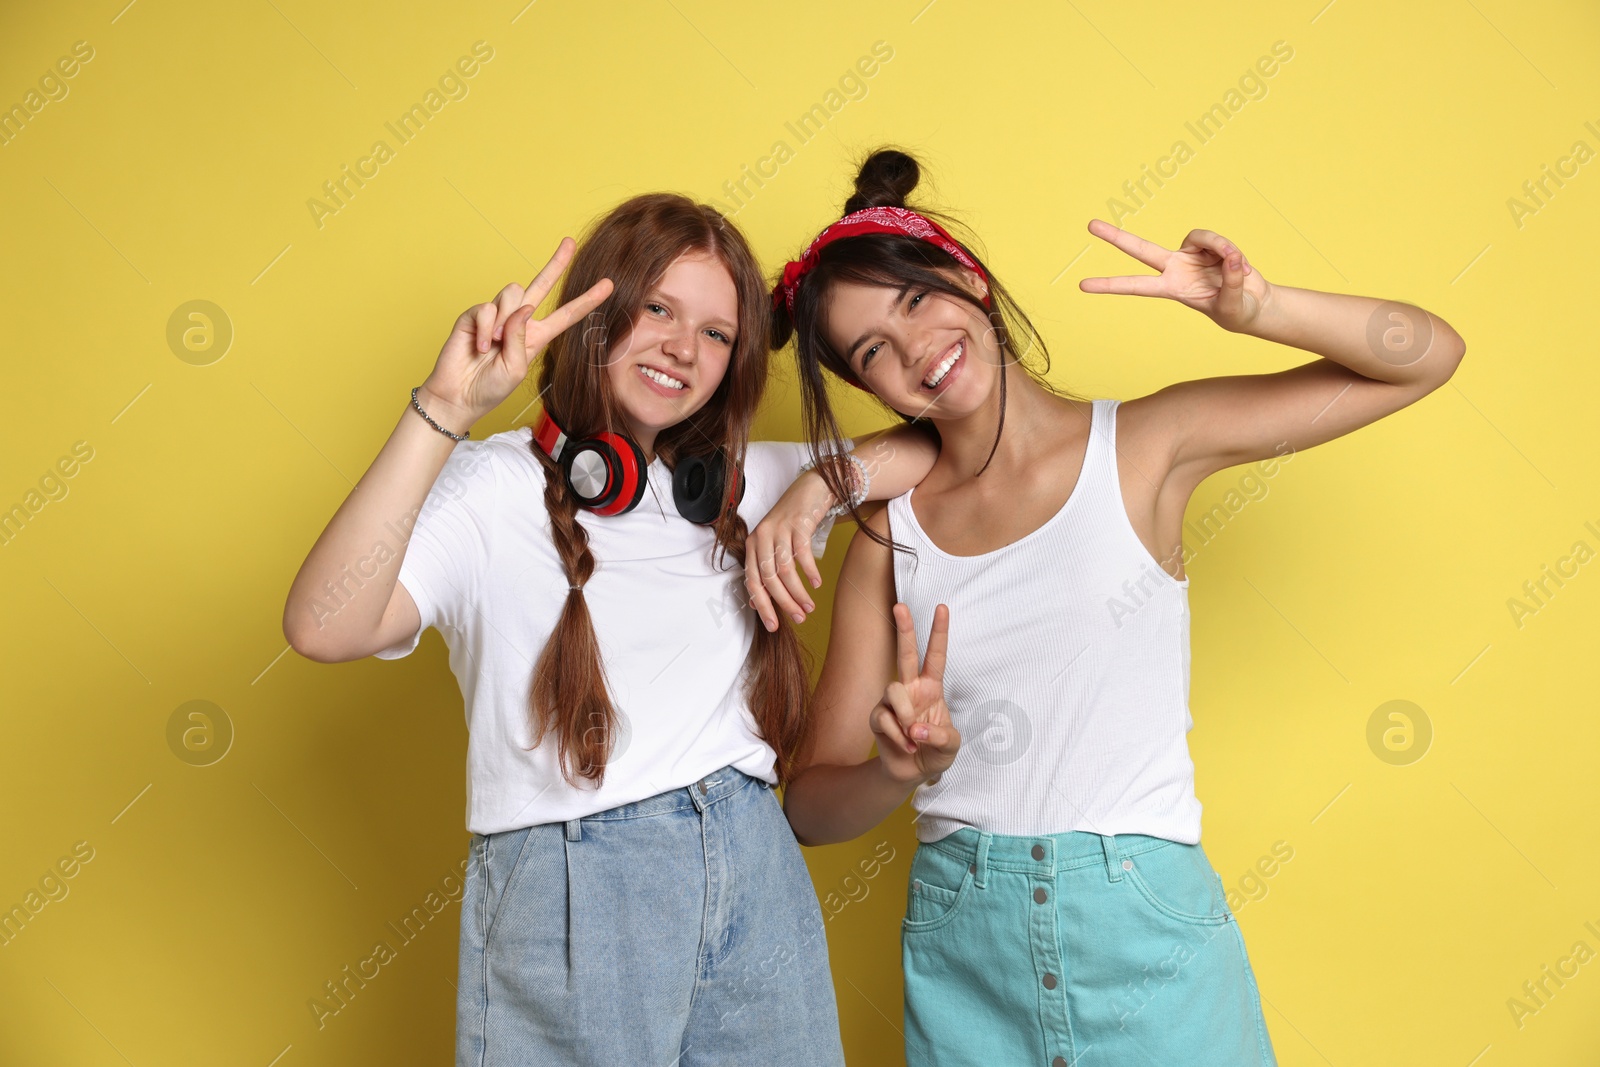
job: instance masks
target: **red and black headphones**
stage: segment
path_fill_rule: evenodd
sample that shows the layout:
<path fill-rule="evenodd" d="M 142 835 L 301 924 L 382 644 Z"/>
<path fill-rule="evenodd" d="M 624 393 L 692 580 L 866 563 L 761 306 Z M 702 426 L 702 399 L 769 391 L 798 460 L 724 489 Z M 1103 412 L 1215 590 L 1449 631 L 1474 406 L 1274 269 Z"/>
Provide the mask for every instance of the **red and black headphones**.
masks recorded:
<path fill-rule="evenodd" d="M 559 464 L 568 489 L 582 508 L 607 517 L 626 513 L 641 503 L 648 485 L 648 464 L 640 447 L 626 434 L 608 431 L 572 441 L 545 409 L 541 408 L 533 433 L 534 440 L 547 455 Z M 720 516 L 725 501 L 737 507 L 744 495 L 745 480 L 737 464 L 728 464 L 721 449 L 708 454 L 679 458 L 672 479 L 675 506 L 682 517 L 701 525 L 711 525 Z"/>

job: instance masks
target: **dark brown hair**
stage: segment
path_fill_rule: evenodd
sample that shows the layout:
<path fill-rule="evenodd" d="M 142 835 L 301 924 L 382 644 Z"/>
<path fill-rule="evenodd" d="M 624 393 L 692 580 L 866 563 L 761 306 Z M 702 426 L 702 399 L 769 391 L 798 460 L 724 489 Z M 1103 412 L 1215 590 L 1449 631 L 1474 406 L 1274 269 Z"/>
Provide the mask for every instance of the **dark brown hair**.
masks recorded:
<path fill-rule="evenodd" d="M 776 351 L 794 337 L 805 432 L 819 471 L 838 500 L 850 500 L 844 468 L 820 461 L 824 446 L 838 450 L 844 441 L 828 393 L 823 369 L 848 382 L 860 383 L 844 356 L 832 347 L 822 329 L 829 287 L 838 280 L 895 289 L 908 286 L 936 291 L 970 304 L 987 316 L 1001 351 L 1000 416 L 990 460 L 997 448 L 1005 420 L 1007 371 L 1012 364 L 1023 368 L 1050 391 L 1065 396 L 1042 376 L 1049 369 L 1049 354 L 1041 334 L 981 257 L 956 232 L 964 227 L 948 215 L 905 202 L 920 181 L 920 166 L 910 154 L 890 147 L 873 151 L 859 167 L 853 194 L 846 201 L 841 217 L 869 207 L 909 207 L 941 224 L 982 269 L 987 278 L 990 307 L 944 272 L 961 267 L 952 256 L 937 246 L 917 238 L 895 234 L 864 234 L 832 241 L 820 250 L 816 265 L 802 278 L 795 295 L 792 315 L 782 304 L 773 312 L 770 345 Z M 857 508 L 849 509 L 862 532 L 881 545 L 903 548 L 879 535 L 863 522 Z M 895 411 L 904 420 L 938 438 L 933 422 Z M 1042 372 L 1022 361 L 1036 349 Z M 1018 334 L 1027 341 L 1019 353 L 1016 342 Z"/>
<path fill-rule="evenodd" d="M 602 278 L 612 279 L 614 290 L 589 316 L 554 339 L 544 354 L 538 378 L 539 396 L 573 439 L 606 430 L 625 432 L 615 418 L 607 369 L 612 347 L 622 351 L 648 291 L 682 253 L 696 251 L 714 256 L 728 269 L 738 295 L 737 333 L 725 375 L 710 398 L 692 416 L 660 432 L 654 450 L 671 470 L 681 456 L 704 455 L 718 448 L 742 465 L 750 423 L 763 393 L 767 376 L 770 299 L 759 265 L 741 232 L 714 208 L 675 194 L 655 193 L 631 197 L 598 220 L 584 237 L 562 281 L 559 302 L 574 300 Z M 582 588 L 596 564 L 558 464 L 529 442 L 546 473 L 545 499 L 551 530 L 570 588 L 558 622 L 536 664 L 529 700 L 534 746 L 554 732 L 563 778 L 576 787 L 579 777 L 601 785 L 618 730 L 618 715 L 608 691 L 597 640 Z M 758 620 L 744 678 L 750 709 L 764 739 L 776 751 L 779 784 L 786 784 L 809 725 L 809 664 L 805 650 L 786 620 L 772 633 Z M 729 502 L 714 524 L 719 560 L 744 557 L 747 525 Z"/>

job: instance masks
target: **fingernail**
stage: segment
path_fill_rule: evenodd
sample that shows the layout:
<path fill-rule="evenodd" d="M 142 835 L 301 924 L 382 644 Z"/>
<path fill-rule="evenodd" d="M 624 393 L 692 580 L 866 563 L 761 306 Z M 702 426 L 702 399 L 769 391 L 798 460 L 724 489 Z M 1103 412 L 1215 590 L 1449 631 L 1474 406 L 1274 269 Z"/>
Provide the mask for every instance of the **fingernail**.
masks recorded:
<path fill-rule="evenodd" d="M 799 623 L 803 623 L 805 618 L 804 614 L 797 612 L 792 615 L 795 622 Z"/>
<path fill-rule="evenodd" d="M 911 733 L 914 738 L 918 740 L 925 740 L 928 735 L 928 728 L 921 724 L 913 726 Z"/>
<path fill-rule="evenodd" d="M 808 612 L 814 611 L 815 607 L 814 603 L 807 603 L 805 606 L 805 610 Z"/>

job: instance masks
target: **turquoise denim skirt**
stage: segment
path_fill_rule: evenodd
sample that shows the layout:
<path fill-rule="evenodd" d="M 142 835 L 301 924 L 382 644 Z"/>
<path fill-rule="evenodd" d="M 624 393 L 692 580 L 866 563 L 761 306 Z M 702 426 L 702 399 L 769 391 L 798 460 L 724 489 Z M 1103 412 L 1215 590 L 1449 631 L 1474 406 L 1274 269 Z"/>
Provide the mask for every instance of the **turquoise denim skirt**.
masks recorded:
<path fill-rule="evenodd" d="M 1201 847 L 1133 833 L 1111 836 L 1079 831 L 1033 837 L 1007 836 L 963 828 L 938 841 L 920 844 L 913 857 L 902 936 L 907 1066 L 1127 1067 L 1144 1064 L 1232 1067 L 1276 1064 L 1242 935 L 1225 899 L 1224 887 Z"/>

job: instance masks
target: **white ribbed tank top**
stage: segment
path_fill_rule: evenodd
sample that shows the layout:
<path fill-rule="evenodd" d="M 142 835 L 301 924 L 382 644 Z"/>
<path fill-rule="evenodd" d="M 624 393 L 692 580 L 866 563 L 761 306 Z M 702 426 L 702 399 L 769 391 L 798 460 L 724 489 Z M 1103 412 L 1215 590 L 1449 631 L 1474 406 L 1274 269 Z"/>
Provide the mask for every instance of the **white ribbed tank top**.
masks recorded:
<path fill-rule="evenodd" d="M 1190 662 L 1188 584 L 1169 575 L 1141 543 L 1128 518 L 1117 477 L 1115 423 L 1118 399 L 1095 399 L 1083 470 L 1065 505 L 1042 526 L 1013 543 L 975 556 L 952 556 L 931 543 L 910 506 L 914 489 L 889 501 L 890 536 L 916 553 L 894 552 L 895 593 L 910 609 L 924 655 L 936 604 L 947 604 L 950 611 L 945 699 L 963 742 L 956 759 L 936 785 L 919 785 L 912 796 L 919 841 L 937 840 L 965 825 L 998 834 L 1027 836 L 1083 830 L 1107 834 L 1138 833 L 1191 844 L 1200 840 L 1200 814 L 1187 742 Z"/>

